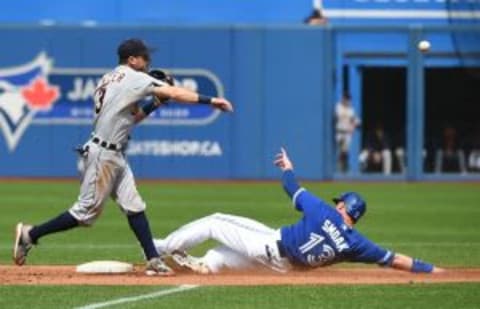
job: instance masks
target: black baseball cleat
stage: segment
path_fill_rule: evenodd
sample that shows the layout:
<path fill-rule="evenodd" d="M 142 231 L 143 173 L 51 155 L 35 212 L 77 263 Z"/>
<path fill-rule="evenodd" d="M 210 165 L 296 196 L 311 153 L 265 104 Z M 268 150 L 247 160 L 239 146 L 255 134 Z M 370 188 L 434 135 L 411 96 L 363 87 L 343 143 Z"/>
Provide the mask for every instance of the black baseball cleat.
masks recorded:
<path fill-rule="evenodd" d="M 16 265 L 20 266 L 25 264 L 28 252 L 33 246 L 32 242 L 28 233 L 31 230 L 32 226 L 23 224 L 24 223 L 19 223 L 16 225 L 15 236 L 15 240 L 13 250 L 13 259 Z"/>

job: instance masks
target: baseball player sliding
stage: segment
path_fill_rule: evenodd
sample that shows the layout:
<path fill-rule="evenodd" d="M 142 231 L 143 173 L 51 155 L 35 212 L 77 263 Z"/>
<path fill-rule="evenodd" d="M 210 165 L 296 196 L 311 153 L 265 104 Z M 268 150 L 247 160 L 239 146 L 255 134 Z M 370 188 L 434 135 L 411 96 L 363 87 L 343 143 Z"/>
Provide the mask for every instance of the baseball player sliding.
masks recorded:
<path fill-rule="evenodd" d="M 217 213 L 192 222 L 178 229 L 163 239 L 154 240 L 155 245 L 160 254 L 170 255 L 176 263 L 199 273 L 217 273 L 223 268 L 240 269 L 263 265 L 280 272 L 285 272 L 296 266 L 309 269 L 346 261 L 351 262 L 373 263 L 411 272 L 434 273 L 443 271 L 442 269 L 417 259 L 382 248 L 369 240 L 353 227 L 366 211 L 366 204 L 360 195 L 354 192 L 348 192 L 335 199 L 335 208 L 330 207 L 327 203 L 299 186 L 295 178 L 292 164 L 283 148 L 276 158 L 275 163 L 283 172 L 282 181 L 284 190 L 292 200 L 296 209 L 304 214 L 297 223 L 276 230 L 249 218 Z M 188 255 L 185 250 L 209 239 L 214 239 L 223 245 L 208 251 L 204 257 L 196 258 Z"/>
<path fill-rule="evenodd" d="M 118 48 L 119 65 L 112 71 L 103 76 L 96 89 L 94 99 L 95 107 L 94 129 L 90 138 L 80 150 L 83 163 L 80 193 L 78 199 L 69 210 L 44 223 L 32 226 L 21 223 L 17 223 L 13 254 L 14 262 L 18 265 L 23 265 L 30 249 L 42 236 L 74 228 L 80 225 L 91 225 L 101 213 L 106 200 L 111 196 L 121 208 L 127 217 L 130 226 L 141 245 L 147 260 L 146 275 L 169 275 L 174 272 L 163 262 L 154 246 L 148 220 L 145 214 L 146 205 L 137 190 L 132 172 L 125 158 L 124 153 L 133 126 L 145 118 L 165 101 L 171 99 L 178 102 L 202 104 L 208 104 L 223 111 L 233 111 L 232 104 L 226 99 L 201 95 L 186 89 L 174 86 L 170 79 L 166 77 L 162 80 L 158 80 L 158 72 L 151 73 L 155 78 L 146 73 L 150 62 L 150 51 L 142 40 L 130 39 L 121 43 Z M 155 96 L 154 100 L 142 106 L 137 102 L 151 95 Z"/>

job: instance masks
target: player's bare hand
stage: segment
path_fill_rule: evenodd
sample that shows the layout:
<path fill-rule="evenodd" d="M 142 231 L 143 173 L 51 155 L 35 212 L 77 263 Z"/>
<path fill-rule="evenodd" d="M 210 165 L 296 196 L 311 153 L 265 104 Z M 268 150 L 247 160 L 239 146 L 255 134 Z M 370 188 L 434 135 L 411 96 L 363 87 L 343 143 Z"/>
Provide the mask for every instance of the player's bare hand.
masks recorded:
<path fill-rule="evenodd" d="M 233 106 L 229 101 L 224 98 L 220 98 L 214 97 L 216 98 L 212 98 L 212 105 L 213 107 L 225 112 L 232 112 L 233 110 Z"/>
<path fill-rule="evenodd" d="M 275 159 L 274 164 L 278 167 L 283 171 L 289 170 L 293 170 L 293 165 L 289 158 L 287 153 L 286 151 L 283 147 L 279 150 L 281 151 L 276 155 Z"/>

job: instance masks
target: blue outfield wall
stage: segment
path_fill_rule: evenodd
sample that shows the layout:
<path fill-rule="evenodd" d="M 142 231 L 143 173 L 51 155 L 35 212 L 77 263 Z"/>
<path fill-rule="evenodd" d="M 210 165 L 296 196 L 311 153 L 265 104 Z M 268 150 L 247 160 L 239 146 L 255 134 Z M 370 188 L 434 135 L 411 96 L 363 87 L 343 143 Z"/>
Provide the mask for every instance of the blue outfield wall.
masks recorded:
<path fill-rule="evenodd" d="M 116 65 L 115 48 L 126 37 L 141 37 L 159 49 L 154 56 L 154 66 L 171 70 L 179 84 L 212 95 L 225 95 L 233 101 L 236 109 L 233 115 L 219 115 L 204 107 L 186 107 L 173 104 L 160 110 L 135 130 L 128 153 L 136 175 L 146 178 L 276 178 L 279 174 L 272 166 L 273 156 L 280 146 L 286 146 L 292 154 L 301 178 L 332 179 L 335 175 L 333 140 L 333 105 L 342 92 L 344 69 L 352 74 L 367 66 L 400 66 L 408 68 L 410 81 L 418 79 L 424 67 L 480 66 L 480 0 L 439 1 L 395 0 L 323 0 L 324 12 L 328 19 L 327 27 L 309 27 L 300 25 L 312 8 L 312 0 L 273 0 L 251 1 L 219 0 L 116 0 L 42 1 L 18 0 L 0 9 L 0 36 L 12 49 L 0 56 L 0 176 L 76 176 L 76 159 L 70 148 L 87 140 L 91 128 L 93 88 L 101 75 Z M 422 86 L 408 88 L 408 117 L 406 126 L 416 128 L 407 132 L 407 154 L 416 161 L 409 166 L 419 166 L 424 122 L 416 116 L 423 109 Z M 361 113 L 361 73 L 348 76 L 355 107 Z M 420 37 L 433 43 L 430 52 L 420 56 L 413 46 Z M 409 168 L 409 180 L 426 178 L 421 171 Z M 356 135 L 351 149 L 358 150 L 360 146 L 360 133 Z"/>
<path fill-rule="evenodd" d="M 341 92 L 343 67 L 348 65 L 351 71 L 363 66 L 405 66 L 411 73 L 412 81 L 424 66 L 480 66 L 479 28 L 435 26 L 395 26 L 379 28 L 372 26 L 344 26 L 322 27 L 295 26 L 171 27 L 12 27 L 0 27 L 0 36 L 4 42 L 14 42 L 12 51 L 2 53 L 0 60 L 0 176 L 68 177 L 77 175 L 76 160 L 72 148 L 88 139 L 91 129 L 93 107 L 92 96 L 97 82 L 102 74 L 116 66 L 116 48 L 121 40 L 131 37 L 141 37 L 158 50 L 153 55 L 153 66 L 172 71 L 178 84 L 208 95 L 227 96 L 236 106 L 233 114 L 221 114 L 204 106 L 190 106 L 175 104 L 160 109 L 134 131 L 127 153 L 135 174 L 141 178 L 270 179 L 279 175 L 272 163 L 275 154 L 282 145 L 289 149 L 300 177 L 314 179 L 332 179 L 334 175 L 333 122 L 333 107 Z M 420 162 L 420 149 L 423 133 L 423 120 L 415 116 L 424 104 L 421 99 L 423 87 L 409 89 L 409 117 L 407 127 L 415 126 L 407 132 L 407 153 Z M 414 45 L 419 37 L 432 41 L 431 52 L 418 56 Z M 409 179 L 422 179 L 422 171 L 409 169 Z M 449 30 L 467 34 L 456 37 L 456 45 Z M 350 77 L 351 87 L 359 85 L 354 76 Z M 459 59 L 466 53 L 475 57 Z M 358 98 L 353 103 L 359 105 Z"/>
<path fill-rule="evenodd" d="M 322 55 L 324 48 L 323 31 L 304 31 L 300 29 L 287 29 L 175 28 L 145 28 L 116 30 L 107 28 L 93 29 L 67 28 L 3 28 L 0 33 L 3 40 L 15 42 L 15 50 L 2 55 L 0 62 L 0 176 L 47 176 L 59 177 L 76 175 L 76 158 L 71 148 L 87 140 L 91 128 L 93 88 L 101 74 L 116 65 L 116 47 L 123 38 L 142 37 L 151 45 L 159 48 L 153 56 L 153 66 L 171 70 L 180 84 L 210 95 L 225 95 L 235 103 L 234 114 L 221 114 L 204 106 L 188 107 L 176 104 L 159 110 L 147 121 L 134 131 L 128 152 L 135 174 L 142 178 L 269 178 L 278 175 L 272 166 L 273 155 L 282 145 L 290 148 L 304 177 L 317 178 L 323 174 L 321 164 L 314 163 L 322 160 L 322 90 L 324 82 Z M 47 94 L 59 89 L 58 98 L 42 100 L 42 94 Z M 36 83 L 42 79 L 47 82 L 42 85 Z"/>

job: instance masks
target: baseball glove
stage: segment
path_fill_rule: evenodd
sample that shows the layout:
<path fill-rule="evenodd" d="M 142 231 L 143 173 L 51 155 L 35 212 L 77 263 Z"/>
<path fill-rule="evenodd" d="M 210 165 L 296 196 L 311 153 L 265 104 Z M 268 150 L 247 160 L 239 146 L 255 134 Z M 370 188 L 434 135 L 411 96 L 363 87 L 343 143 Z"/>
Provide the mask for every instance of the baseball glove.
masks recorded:
<path fill-rule="evenodd" d="M 152 77 L 156 79 L 164 82 L 171 86 L 175 85 L 174 84 L 174 81 L 172 76 L 159 69 L 150 70 L 148 74 Z"/>

